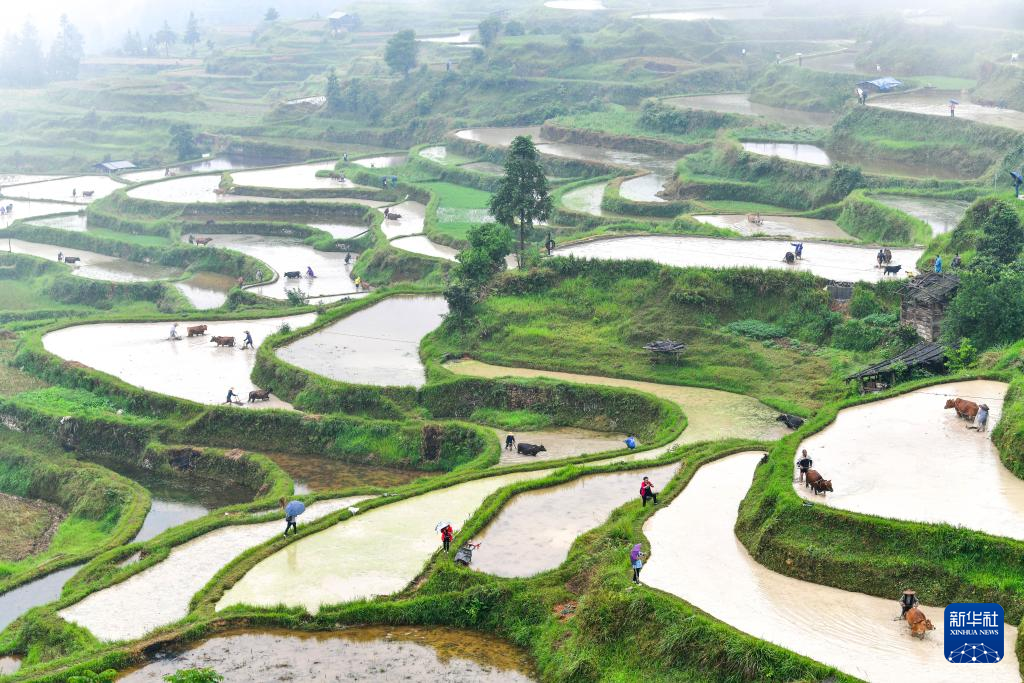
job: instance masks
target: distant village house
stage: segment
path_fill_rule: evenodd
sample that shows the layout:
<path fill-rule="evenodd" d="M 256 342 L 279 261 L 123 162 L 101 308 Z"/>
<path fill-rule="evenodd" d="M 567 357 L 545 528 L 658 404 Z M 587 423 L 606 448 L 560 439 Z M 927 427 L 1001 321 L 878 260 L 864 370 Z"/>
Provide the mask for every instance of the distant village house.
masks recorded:
<path fill-rule="evenodd" d="M 126 160 L 121 160 L 119 161 L 108 161 L 95 164 L 94 169 L 100 172 L 110 174 L 114 174 L 132 170 L 136 168 L 135 164 Z"/>

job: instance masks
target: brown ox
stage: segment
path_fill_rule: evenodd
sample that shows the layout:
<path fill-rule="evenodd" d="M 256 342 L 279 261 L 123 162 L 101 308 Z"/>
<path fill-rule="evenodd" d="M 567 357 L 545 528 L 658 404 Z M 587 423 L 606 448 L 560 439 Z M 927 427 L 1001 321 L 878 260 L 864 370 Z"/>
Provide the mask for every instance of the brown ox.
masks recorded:
<path fill-rule="evenodd" d="M 201 336 L 205 334 L 207 329 L 207 325 L 203 324 L 202 325 L 192 326 L 187 327 L 187 337 L 197 336 Z"/>
<path fill-rule="evenodd" d="M 833 491 L 831 480 L 825 480 L 820 473 L 811 468 L 807 473 L 805 483 L 807 487 L 811 488 L 814 494 L 829 492 Z"/>
<path fill-rule="evenodd" d="M 217 346 L 227 346 L 234 347 L 235 343 L 235 338 L 232 336 L 213 336 L 209 341 L 216 343 Z"/>
<path fill-rule="evenodd" d="M 920 609 L 914 607 L 906 612 L 905 617 L 907 623 L 910 629 L 912 636 L 922 638 L 926 635 L 927 631 L 934 630 L 933 624 L 924 614 Z"/>
<path fill-rule="evenodd" d="M 269 401 L 271 390 L 269 389 L 264 389 L 260 390 L 253 390 L 249 392 L 248 397 L 248 402 L 253 402 L 259 400 Z"/>
<path fill-rule="evenodd" d="M 201 246 L 206 245 L 214 240 L 212 237 L 198 237 L 194 239 L 194 243 Z"/>
<path fill-rule="evenodd" d="M 945 404 L 945 409 L 955 408 L 958 417 L 970 420 L 974 419 L 978 412 L 979 408 L 978 404 L 961 398 L 948 399 Z"/>
<path fill-rule="evenodd" d="M 747 214 L 746 217 L 747 221 L 751 223 L 756 225 L 760 225 L 763 223 L 763 219 L 759 213 L 753 214 Z"/>

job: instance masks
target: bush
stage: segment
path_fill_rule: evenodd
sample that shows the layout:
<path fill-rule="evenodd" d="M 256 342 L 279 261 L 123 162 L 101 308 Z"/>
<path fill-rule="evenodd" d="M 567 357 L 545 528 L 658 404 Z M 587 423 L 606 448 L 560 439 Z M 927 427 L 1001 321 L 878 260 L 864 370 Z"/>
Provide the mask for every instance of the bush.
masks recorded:
<path fill-rule="evenodd" d="M 748 319 L 733 322 L 725 326 L 724 329 L 735 334 L 759 340 L 775 339 L 786 336 L 786 331 L 778 325 L 773 324 L 754 319 Z"/>
<path fill-rule="evenodd" d="M 219 683 L 224 680 L 224 677 L 211 668 L 194 668 L 180 670 L 172 674 L 165 676 L 163 679 L 169 683 Z"/>
<path fill-rule="evenodd" d="M 854 351 L 868 351 L 879 345 L 886 338 L 886 332 L 878 327 L 868 324 L 864 321 L 855 319 L 843 322 L 834 329 L 832 337 L 832 344 L 839 348 Z"/>

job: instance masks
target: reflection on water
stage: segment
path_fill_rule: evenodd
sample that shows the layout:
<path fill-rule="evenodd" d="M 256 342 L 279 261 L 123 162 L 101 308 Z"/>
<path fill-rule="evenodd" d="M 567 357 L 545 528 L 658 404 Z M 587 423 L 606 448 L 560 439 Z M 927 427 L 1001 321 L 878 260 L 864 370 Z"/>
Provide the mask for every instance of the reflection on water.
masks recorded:
<path fill-rule="evenodd" d="M 789 266 L 783 260 L 783 256 L 794 249 L 789 241 L 724 239 L 686 236 L 651 235 L 597 240 L 558 248 L 556 254 L 599 259 L 628 259 L 649 260 L 678 267 L 699 266 L 720 268 L 729 267 L 750 267 L 809 271 L 821 277 L 843 281 L 877 281 L 883 278 L 883 271 L 876 266 L 876 248 L 823 243 L 809 243 L 804 245 L 804 258 Z M 904 266 L 897 277 L 905 277 L 908 269 L 917 269 L 914 265 L 922 253 L 922 249 L 893 248 L 893 263 Z"/>
<path fill-rule="evenodd" d="M 883 599 L 801 581 L 772 572 L 752 559 L 734 535 L 738 507 L 747 491 L 761 452 L 736 454 L 702 466 L 688 485 L 671 504 L 659 510 L 643 527 L 651 546 L 650 559 L 640 576 L 642 582 L 677 596 L 739 630 L 833 666 L 860 679 L 888 683 L 922 680 L 940 683 L 958 683 L 965 680 L 963 667 L 945 662 L 941 637 L 912 638 L 904 622 L 894 619 L 898 613 L 895 598 Z M 972 680 L 1016 682 L 1020 680 L 1015 654 L 1016 628 L 1006 626 L 1006 659 L 969 675 Z M 942 618 L 942 608 L 925 605 L 922 610 L 937 624 Z M 904 487 L 899 498 L 914 498 L 925 487 Z M 821 605 L 829 605 L 829 612 L 843 618 L 822 619 Z M 862 456 L 861 468 L 879 471 L 865 463 Z M 884 421 L 898 426 L 888 414 Z"/>
<path fill-rule="evenodd" d="M 351 187 L 355 185 L 350 181 L 340 181 L 330 177 L 317 177 L 317 171 L 333 171 L 336 163 L 331 161 L 302 164 L 255 170 L 249 170 L 231 174 L 236 185 L 290 189 L 305 189 Z"/>
<path fill-rule="evenodd" d="M 775 156 L 788 160 L 823 166 L 828 166 L 831 162 L 829 156 L 822 148 L 812 145 L 801 143 L 744 142 L 742 146 L 746 151 L 762 155 Z"/>
<path fill-rule="evenodd" d="M 228 291 L 235 285 L 235 280 L 230 276 L 216 273 L 204 272 L 198 272 L 185 281 L 174 284 L 197 310 L 219 308 L 226 300 Z"/>
<path fill-rule="evenodd" d="M 34 607 L 51 602 L 59 598 L 64 585 L 83 565 L 76 565 L 55 572 L 11 590 L 0 596 L 0 629 L 4 628 L 28 610 Z"/>
<path fill-rule="evenodd" d="M 82 278 L 120 282 L 137 282 L 157 280 L 175 277 L 181 273 L 180 269 L 132 261 L 73 248 L 67 248 L 53 245 L 29 242 L 15 239 L 4 240 L 3 246 L 9 246 L 14 253 L 27 254 L 55 261 L 59 252 L 66 256 L 78 257 L 81 261 L 70 266 L 72 273 Z"/>
<path fill-rule="evenodd" d="M 570 547 L 580 535 L 602 524 L 613 510 L 630 501 L 638 500 L 641 479 L 648 475 L 656 491 L 660 491 L 675 474 L 678 464 L 651 469 L 609 474 L 588 475 L 561 485 L 517 494 L 501 510 L 499 514 L 474 540 L 483 544 L 474 552 L 472 567 L 477 570 L 505 577 L 525 577 L 558 567 L 567 558 Z"/>
<path fill-rule="evenodd" d="M 277 353 L 282 360 L 327 377 L 345 382 L 383 386 L 422 386 L 425 382 L 425 372 L 419 356 L 419 344 L 424 336 L 439 326 L 448 309 L 445 300 L 439 296 L 394 296 L 352 314 L 329 326 L 279 349 Z"/>
<path fill-rule="evenodd" d="M 353 163 L 368 168 L 387 168 L 404 165 L 408 158 L 406 154 L 400 155 L 386 155 L 370 157 L 354 160 Z"/>
<path fill-rule="evenodd" d="M 78 325 L 51 332 L 44 336 L 43 343 L 47 350 L 67 360 L 74 360 L 148 390 L 209 404 L 224 403 L 229 386 L 233 387 L 243 402 L 254 387 L 249 379 L 255 360 L 255 351 L 241 349 L 244 330 L 250 330 L 257 346 L 286 321 L 295 330 L 314 321 L 315 313 L 288 317 L 253 320 L 207 321 L 207 334 L 174 341 L 169 340 L 170 323 L 113 323 Z M 235 337 L 236 347 L 218 346 L 210 341 L 213 335 Z M 288 405 L 273 398 L 269 401 L 243 403 L 249 407 L 284 407 Z M 179 334 L 185 336 L 187 324 L 179 325 Z M 199 325 L 205 321 L 188 321 L 188 325 Z"/>
<path fill-rule="evenodd" d="M 71 231 L 81 232 L 87 230 L 87 216 L 84 214 L 74 214 L 70 215 L 56 216 L 49 218 L 42 218 L 31 220 L 32 224 L 42 226 Z"/>
<path fill-rule="evenodd" d="M 424 235 L 414 235 L 393 240 L 391 244 L 395 247 L 409 252 L 446 260 L 453 261 L 458 253 L 456 249 L 432 242 Z"/>
<path fill-rule="evenodd" d="M 596 183 L 582 186 L 564 193 L 561 198 L 561 204 L 567 210 L 599 216 L 604 215 L 601 204 L 608 180 Z"/>
<path fill-rule="evenodd" d="M 663 189 L 668 178 L 659 174 L 650 173 L 623 181 L 620 186 L 620 196 L 628 200 L 642 202 L 661 202 L 666 201 L 657 194 Z"/>
<path fill-rule="evenodd" d="M 968 208 L 969 202 L 956 200 L 921 197 L 890 195 L 872 195 L 871 198 L 882 203 L 904 212 L 929 224 L 934 235 L 948 232 L 956 227 Z"/>
<path fill-rule="evenodd" d="M 747 94 L 718 94 L 714 95 L 685 96 L 666 99 L 664 103 L 680 107 L 761 117 L 787 125 L 806 126 L 830 126 L 837 118 L 836 114 L 828 113 L 812 112 L 774 107 L 752 102 Z"/>
<path fill-rule="evenodd" d="M 22 197 L 27 199 L 87 203 L 106 196 L 125 185 L 107 176 L 81 176 L 62 178 L 9 187 L 5 189 L 5 194 L 12 196 Z M 91 192 L 91 196 L 85 196 L 85 192 Z"/>
<path fill-rule="evenodd" d="M 423 477 L 433 476 L 437 473 L 356 464 L 333 458 L 321 457 L 309 454 L 271 453 L 267 456 L 280 466 L 294 481 L 296 494 L 300 495 L 316 491 L 339 490 L 360 486 L 396 487 Z"/>
<path fill-rule="evenodd" d="M 286 631 L 229 632 L 201 642 L 182 652 L 169 653 L 120 679 L 126 683 L 162 681 L 163 677 L 180 669 L 210 667 L 224 675 L 226 683 L 240 683 L 282 681 L 412 681 L 427 683 L 450 683 L 456 681 L 491 683 L 529 683 L 537 676 L 527 655 L 504 641 L 478 633 L 437 627 L 368 626 L 327 633 L 308 634 Z"/>

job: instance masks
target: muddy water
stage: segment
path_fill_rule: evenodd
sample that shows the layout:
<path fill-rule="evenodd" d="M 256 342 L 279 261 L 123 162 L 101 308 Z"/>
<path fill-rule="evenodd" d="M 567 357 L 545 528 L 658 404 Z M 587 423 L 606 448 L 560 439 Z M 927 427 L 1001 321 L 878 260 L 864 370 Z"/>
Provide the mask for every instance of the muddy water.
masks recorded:
<path fill-rule="evenodd" d="M 608 9 L 604 5 L 602 0 L 549 0 L 543 4 L 546 8 L 580 11 L 599 11 Z"/>
<path fill-rule="evenodd" d="M 567 210 L 599 216 L 604 215 L 601 204 L 608 181 L 601 182 L 582 186 L 569 191 L 562 195 L 561 204 Z"/>
<path fill-rule="evenodd" d="M 302 495 L 316 491 L 339 490 L 359 486 L 397 487 L 424 477 L 433 476 L 437 473 L 355 464 L 331 458 L 314 456 L 310 454 L 302 455 L 279 453 L 266 454 L 284 470 L 293 480 L 296 495 Z"/>
<path fill-rule="evenodd" d="M 350 239 L 367 232 L 368 225 L 332 223 L 309 223 L 308 226 L 327 232 L 337 239 Z"/>
<path fill-rule="evenodd" d="M 499 462 L 501 466 L 529 462 L 564 459 L 587 454 L 593 454 L 625 448 L 624 441 L 628 435 L 605 432 L 569 427 L 554 427 L 543 430 L 535 431 L 512 431 L 518 442 L 545 446 L 546 450 L 535 456 L 520 455 L 515 448 L 511 450 L 503 450 Z M 505 439 L 510 430 L 493 429 L 502 445 Z"/>
<path fill-rule="evenodd" d="M 282 604 L 315 612 L 321 606 L 400 591 L 414 579 L 440 544 L 440 536 L 433 530 L 438 521 L 449 521 L 457 531 L 491 493 L 510 484 L 545 477 L 550 469 L 484 478 L 431 492 L 371 510 L 289 545 L 259 563 L 225 593 L 217 605 L 218 610 L 237 604 L 268 606 Z"/>
<path fill-rule="evenodd" d="M 175 287 L 184 295 L 195 308 L 200 310 L 218 308 L 226 301 L 228 291 L 235 285 L 235 280 L 229 276 L 217 273 L 203 272 L 198 272 L 186 281 L 175 283 Z"/>
<path fill-rule="evenodd" d="M 51 602 L 59 598 L 64 585 L 83 565 L 77 565 L 63 569 L 22 585 L 0 596 L 0 629 L 4 628 L 31 608 Z"/>
<path fill-rule="evenodd" d="M 832 480 L 835 493 L 816 499 L 822 504 L 885 517 L 935 523 L 941 522 L 1024 540 L 1024 482 L 1005 469 L 988 434 L 967 429 L 967 422 L 956 417 L 954 410 L 943 410 L 946 399 L 960 397 L 991 406 L 990 429 L 998 422 L 1007 385 L 997 382 L 979 380 L 928 387 L 894 398 L 844 409 L 834 423 L 799 446 L 808 450 L 816 470 Z M 804 496 L 805 487 L 795 484 L 798 491 Z"/>
<path fill-rule="evenodd" d="M 287 300 L 287 290 L 298 289 L 306 295 L 314 298 L 332 295 L 351 295 L 357 293 L 351 274 L 351 264 L 345 265 L 345 252 L 332 252 L 320 251 L 303 243 L 300 238 L 264 235 L 236 234 L 216 234 L 210 246 L 238 251 L 260 260 L 270 266 L 279 276 L 274 283 L 248 288 L 250 292 L 280 300 Z M 300 271 L 301 278 L 285 278 L 284 272 Z M 306 267 L 311 267 L 316 277 L 312 278 L 306 276 Z"/>
<path fill-rule="evenodd" d="M 679 267 L 748 267 L 805 270 L 824 278 L 842 281 L 877 281 L 882 279 L 882 270 L 876 267 L 876 248 L 822 243 L 805 243 L 803 259 L 790 266 L 782 260 L 785 253 L 794 250 L 789 241 L 771 240 L 736 240 L 682 236 L 639 236 L 597 240 L 558 248 L 556 254 L 599 259 L 644 259 Z M 898 276 L 905 277 L 907 269 L 917 269 L 914 265 L 923 252 L 919 249 L 893 248 L 893 263 L 905 266 Z"/>
<path fill-rule="evenodd" d="M 416 235 L 414 236 L 404 237 L 393 240 L 391 244 L 395 247 L 409 252 L 450 261 L 455 261 L 458 250 L 432 242 L 424 235 Z"/>
<path fill-rule="evenodd" d="M 174 622 L 186 616 L 190 600 L 220 569 L 245 550 L 270 540 L 284 531 L 283 519 L 269 522 L 234 525 L 212 531 L 173 548 L 165 560 L 132 576 L 124 581 L 92 594 L 59 612 L 60 616 L 88 629 L 101 640 L 135 639 L 157 627 Z M 306 524 L 366 499 L 365 496 L 326 500 L 311 504 L 299 518 L 300 524 Z M 125 619 L 124 615 L 132 615 L 132 619 Z"/>
<path fill-rule="evenodd" d="M 316 177 L 317 171 L 333 171 L 337 161 L 326 161 L 313 163 L 237 172 L 232 174 L 233 179 L 236 185 L 288 189 L 305 189 L 351 187 L 355 185 L 350 181 L 341 181 L 328 177 Z"/>
<path fill-rule="evenodd" d="M 82 232 L 87 230 L 87 216 L 83 214 L 76 214 L 72 215 L 57 216 L 50 218 L 44 218 L 32 220 L 32 224 L 42 226 L 71 231 Z"/>
<path fill-rule="evenodd" d="M 257 165 L 259 163 L 251 163 L 244 158 L 230 155 L 215 157 L 190 164 L 169 167 L 173 175 L 242 169 Z M 123 179 L 135 183 L 168 177 L 166 168 L 131 172 L 119 175 Z"/>
<path fill-rule="evenodd" d="M 207 404 L 222 403 L 230 386 L 245 400 L 249 391 L 255 388 L 249 378 L 255 359 L 255 350 L 240 350 L 244 330 L 250 330 L 257 346 L 286 321 L 294 330 L 308 325 L 316 318 L 311 314 L 257 320 L 205 321 L 209 327 L 207 335 L 169 341 L 170 323 L 109 323 L 73 326 L 44 335 L 43 342 L 47 350 L 67 360 L 77 361 L 145 389 Z M 235 336 L 236 348 L 218 347 L 210 341 L 211 335 Z M 284 403 L 272 397 L 271 401 L 263 401 L 245 405 L 252 407 L 287 407 Z M 179 333 L 184 336 L 187 325 L 200 325 L 204 320 L 179 324 Z"/>
<path fill-rule="evenodd" d="M 140 530 L 132 542 L 140 542 L 150 540 L 166 530 L 173 527 L 204 516 L 209 512 L 210 508 L 195 502 L 172 500 L 154 496 L 151 503 L 151 507 Z"/>
<path fill-rule="evenodd" d="M 642 202 L 661 202 L 666 201 L 657 194 L 662 191 L 668 179 L 665 175 L 649 173 L 638 177 L 625 180 L 620 185 L 620 196 L 628 200 Z"/>
<path fill-rule="evenodd" d="M 423 42 L 443 44 L 462 45 L 468 44 L 472 42 L 472 38 L 476 29 L 468 28 L 470 29 L 460 29 L 458 33 L 438 36 L 418 38 L 419 41 Z"/>
<path fill-rule="evenodd" d="M 701 109 L 725 113 L 732 113 L 760 117 L 787 125 L 808 126 L 831 126 L 838 116 L 830 113 L 809 112 L 793 109 L 780 108 L 751 102 L 748 95 L 740 93 L 676 97 L 663 100 L 664 103 L 683 108 Z"/>
<path fill-rule="evenodd" d="M 753 235 L 757 234 L 804 239 L 810 238 L 856 240 L 831 220 L 815 219 L 799 217 L 766 215 L 762 215 L 762 223 L 758 225 L 749 221 L 746 214 L 725 214 L 721 215 L 693 215 L 694 219 L 719 227 L 733 230 L 743 235 Z"/>
<path fill-rule="evenodd" d="M 927 115 L 949 117 L 949 99 L 956 99 L 960 101 L 955 110 L 955 117 L 990 125 L 1005 127 L 1024 132 L 1024 112 L 1016 110 L 986 106 L 970 102 L 960 91 L 923 90 L 913 92 L 874 97 L 868 100 L 868 106 Z"/>
<path fill-rule="evenodd" d="M 832 162 L 825 150 L 817 146 L 802 143 L 743 142 L 742 146 L 746 151 L 761 155 L 772 156 L 777 156 L 783 159 L 822 166 L 827 166 Z"/>
<path fill-rule="evenodd" d="M 963 667 L 945 662 L 940 630 L 924 639 L 912 638 L 904 622 L 892 619 L 899 614 L 896 598 L 883 599 L 804 582 L 774 573 L 754 561 L 733 534 L 738 505 L 746 493 L 761 452 L 747 452 L 704 465 L 681 494 L 646 523 L 643 530 L 651 545 L 651 557 L 641 574 L 642 582 L 673 594 L 738 629 L 837 668 L 865 680 L 892 683 L 920 680 L 938 683 L 952 683 L 966 680 Z M 1018 682 L 1020 678 L 1014 653 L 1017 629 L 1006 626 L 1006 657 L 1002 662 L 970 671 L 970 680 Z M 923 611 L 938 625 L 943 615 L 941 606 L 922 606 Z M 833 618 L 823 618 L 823 604 Z M 624 575 L 630 570 L 623 564 Z"/>
<path fill-rule="evenodd" d="M 8 675 L 17 671 L 21 665 L 21 659 L 18 657 L 9 655 L 7 656 L 0 657 L 0 675 Z"/>
<path fill-rule="evenodd" d="M 65 256 L 76 256 L 81 259 L 78 263 L 68 266 L 73 274 L 83 278 L 119 282 L 137 282 L 150 281 L 175 277 L 182 273 L 179 269 L 127 260 L 77 249 L 12 239 L 0 241 L 0 249 L 9 246 L 14 253 L 28 254 L 56 262 L 57 252 L 63 252 Z"/>
<path fill-rule="evenodd" d="M 22 197 L 27 199 L 87 203 L 106 196 L 125 185 L 107 176 L 78 176 L 37 182 L 5 188 L 5 194 L 12 196 Z M 91 197 L 83 197 L 84 191 L 91 191 L 95 194 Z"/>
<path fill-rule="evenodd" d="M 872 195 L 871 198 L 904 212 L 929 224 L 932 228 L 933 234 L 941 234 L 954 229 L 961 219 L 969 206 L 969 202 L 955 200 L 920 197 L 889 195 Z"/>
<path fill-rule="evenodd" d="M 505 577 L 525 577 L 556 568 L 564 562 L 571 546 L 580 535 L 602 524 L 613 510 L 631 501 L 639 500 L 639 488 L 643 476 L 649 476 L 657 492 L 675 475 L 679 465 L 673 464 L 652 469 L 610 474 L 588 475 L 558 486 L 518 494 L 505 505 L 495 519 L 473 540 L 483 544 L 474 552 L 472 567 L 477 570 Z"/>
<path fill-rule="evenodd" d="M 490 365 L 476 361 L 466 360 L 444 364 L 446 368 L 458 374 L 489 378 L 506 377 L 542 377 L 581 384 L 620 387 L 637 390 L 655 395 L 678 404 L 688 419 L 688 426 L 678 438 L 669 445 L 637 454 L 641 459 L 658 456 L 673 445 L 728 438 L 743 438 L 773 440 L 780 438 L 786 431 L 775 419 L 778 413 L 755 399 L 747 396 L 716 390 L 663 384 L 607 377 Z"/>
<path fill-rule="evenodd" d="M 282 360 L 330 378 L 350 383 L 383 386 L 422 386 L 425 382 L 425 371 L 419 356 L 419 345 L 423 337 L 441 324 L 443 315 L 447 312 L 447 304 L 441 296 L 394 296 L 348 316 L 329 326 L 279 349 L 277 353 Z"/>
<path fill-rule="evenodd" d="M 413 201 L 406 201 L 389 208 L 389 214 L 393 212 L 399 214 L 402 218 L 394 219 L 386 218 L 382 223 L 381 229 L 389 240 L 398 237 L 423 234 L 426 208 L 423 204 Z"/>
<path fill-rule="evenodd" d="M 224 675 L 226 683 L 289 681 L 415 681 L 426 683 L 449 683 L 457 681 L 471 681 L 485 683 L 529 683 L 537 676 L 527 655 L 504 641 L 478 633 L 435 627 L 388 626 L 384 627 L 366 626 L 328 633 L 304 634 L 286 630 L 226 633 L 201 642 L 184 651 L 163 657 L 118 680 L 128 683 L 156 682 L 180 669 L 210 667 Z"/>
<path fill-rule="evenodd" d="M 0 189 L 8 186 L 27 183 L 32 183 L 47 180 L 53 180 L 62 177 L 58 175 L 25 174 L 13 173 L 4 173 L 0 172 Z"/>
<path fill-rule="evenodd" d="M 3 206 L 13 206 L 12 211 L 0 217 L 0 226 L 4 227 L 17 220 L 23 220 L 36 217 L 78 210 L 78 205 L 68 203 L 50 202 L 46 201 L 13 199 L 4 196 L 0 201 Z"/>
<path fill-rule="evenodd" d="M 363 167 L 372 169 L 389 168 L 399 166 L 406 164 L 408 157 L 405 153 L 398 155 L 386 155 L 370 157 L 355 160 L 352 162 Z"/>
<path fill-rule="evenodd" d="M 135 187 L 127 192 L 130 197 L 138 199 L 179 203 L 246 202 L 286 202 L 295 200 L 256 196 L 237 195 L 233 194 L 219 195 L 214 192 L 220 185 L 220 175 L 199 175 L 195 176 L 172 177 L 164 181 Z M 350 198 L 322 198 L 320 199 L 303 199 L 308 203 L 335 203 L 362 204 L 368 206 L 380 206 L 384 202 Z M 336 186 L 340 186 L 337 181 L 331 181 Z"/>

